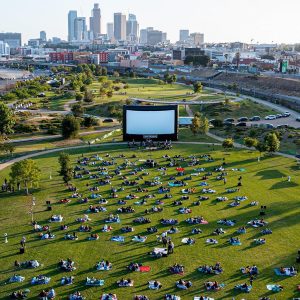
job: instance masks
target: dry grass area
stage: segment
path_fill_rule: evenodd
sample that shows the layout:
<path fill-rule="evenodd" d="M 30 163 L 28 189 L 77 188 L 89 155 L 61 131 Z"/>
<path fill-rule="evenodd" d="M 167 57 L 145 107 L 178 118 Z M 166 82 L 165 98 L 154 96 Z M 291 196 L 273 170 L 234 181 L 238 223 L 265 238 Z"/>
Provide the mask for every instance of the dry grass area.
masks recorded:
<path fill-rule="evenodd" d="M 222 74 L 215 78 L 215 82 L 220 82 L 228 84 L 232 84 L 236 83 L 240 87 L 250 89 L 256 88 L 254 89 L 260 90 L 264 92 L 268 92 L 283 94 L 291 96 L 296 96 L 300 97 L 300 80 L 292 80 L 283 78 L 273 77 L 258 76 L 239 74 Z"/>

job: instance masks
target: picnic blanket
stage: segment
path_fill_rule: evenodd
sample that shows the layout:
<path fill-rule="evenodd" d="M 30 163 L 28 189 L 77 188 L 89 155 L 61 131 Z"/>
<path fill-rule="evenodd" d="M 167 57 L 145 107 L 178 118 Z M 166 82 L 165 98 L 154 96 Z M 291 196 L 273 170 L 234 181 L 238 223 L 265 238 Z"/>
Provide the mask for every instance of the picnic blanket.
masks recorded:
<path fill-rule="evenodd" d="M 292 274 L 288 268 L 283 269 L 285 270 L 285 273 L 281 273 L 279 268 L 275 268 L 274 271 L 276 275 L 281 276 L 295 276 L 296 274 L 294 271 Z"/>
<path fill-rule="evenodd" d="M 138 236 L 134 236 L 132 239 L 132 241 L 139 242 L 145 242 L 147 238 L 146 236 L 145 236 L 138 238 Z"/>
<path fill-rule="evenodd" d="M 32 284 L 47 284 L 50 282 L 51 278 L 49 277 L 48 277 L 43 276 L 42 278 L 34 277 L 32 278 L 31 283 Z"/>
<path fill-rule="evenodd" d="M 274 284 L 270 284 L 266 286 L 268 290 L 275 292 L 278 292 L 282 290 L 282 289 L 283 288 L 278 285 Z"/>
<path fill-rule="evenodd" d="M 149 272 L 151 269 L 151 267 L 149 266 L 140 266 L 139 268 L 139 272 Z"/>
<path fill-rule="evenodd" d="M 188 243 L 189 238 L 188 240 L 188 238 L 183 238 L 181 241 L 182 243 L 191 245 L 194 244 L 195 244 L 195 240 L 193 238 L 191 243 Z"/>
<path fill-rule="evenodd" d="M 121 236 L 115 236 L 111 238 L 111 241 L 120 242 L 124 242 L 125 241 L 125 237 Z"/>
<path fill-rule="evenodd" d="M 103 286 L 104 284 L 104 280 L 100 280 L 92 278 L 88 278 L 87 276 L 86 281 L 86 285 L 91 286 Z"/>
<path fill-rule="evenodd" d="M 15 275 L 13 276 L 9 279 L 10 284 L 11 283 L 20 282 L 23 282 L 25 279 L 26 278 L 19 275 Z"/>
<path fill-rule="evenodd" d="M 168 182 L 168 185 L 171 187 L 180 187 L 184 185 L 183 183 L 180 183 Z"/>

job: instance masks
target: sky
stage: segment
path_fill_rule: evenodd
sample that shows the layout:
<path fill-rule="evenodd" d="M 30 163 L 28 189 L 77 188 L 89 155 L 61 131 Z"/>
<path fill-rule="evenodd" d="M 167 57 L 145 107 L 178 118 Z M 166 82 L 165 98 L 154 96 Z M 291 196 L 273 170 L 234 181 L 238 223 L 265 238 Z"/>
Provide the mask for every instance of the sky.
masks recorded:
<path fill-rule="evenodd" d="M 299 20 L 300 0 L 189 0 L 185 1 L 181 0 L 52 0 L 0 0 L 0 32 L 22 32 L 24 44 L 30 38 L 38 38 L 40 30 L 45 30 L 48 38 L 56 36 L 67 40 L 67 15 L 69 10 L 77 10 L 80 16 L 89 17 L 94 3 L 99 2 L 102 12 L 102 27 L 105 34 L 106 30 L 106 23 L 113 21 L 113 12 L 131 13 L 136 14 L 141 28 L 153 27 L 168 33 L 168 37 L 172 42 L 179 40 L 179 29 L 188 29 L 192 32 L 200 32 L 205 34 L 205 42 L 232 42 L 236 41 L 260 43 L 300 43 L 300 24 Z"/>

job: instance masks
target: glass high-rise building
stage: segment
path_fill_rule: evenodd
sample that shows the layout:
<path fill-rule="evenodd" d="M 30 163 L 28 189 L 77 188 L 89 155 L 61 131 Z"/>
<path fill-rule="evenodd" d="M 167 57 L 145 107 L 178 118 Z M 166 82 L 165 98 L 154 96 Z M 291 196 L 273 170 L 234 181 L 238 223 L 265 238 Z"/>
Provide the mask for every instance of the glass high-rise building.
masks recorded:
<path fill-rule="evenodd" d="M 93 34 L 93 37 L 96 38 L 101 34 L 101 11 L 99 7 L 99 4 L 96 3 L 95 5 L 94 3 L 94 7 L 92 11 L 92 15 L 90 19 L 90 30 Z"/>
<path fill-rule="evenodd" d="M 69 11 L 68 16 L 68 41 L 71 41 L 76 40 L 75 33 L 75 20 L 77 17 L 77 11 L 71 10 L 73 11 Z"/>
<path fill-rule="evenodd" d="M 136 15 L 132 14 L 129 14 L 128 19 L 126 25 L 126 35 L 128 40 L 134 42 L 138 40 L 139 25 L 136 18 Z"/>
<path fill-rule="evenodd" d="M 122 40 L 126 40 L 126 15 L 124 15 L 121 13 L 115 13 L 114 16 L 114 38 L 118 41 Z"/>

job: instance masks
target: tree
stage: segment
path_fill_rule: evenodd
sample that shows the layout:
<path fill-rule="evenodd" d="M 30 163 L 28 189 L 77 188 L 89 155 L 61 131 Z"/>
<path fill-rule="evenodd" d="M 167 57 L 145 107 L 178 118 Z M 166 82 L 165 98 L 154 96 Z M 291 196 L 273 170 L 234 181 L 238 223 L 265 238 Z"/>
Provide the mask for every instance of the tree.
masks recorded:
<path fill-rule="evenodd" d="M 72 112 L 75 117 L 82 117 L 83 113 L 84 115 L 85 110 L 83 106 L 79 103 L 77 103 L 73 105 L 71 109 Z"/>
<path fill-rule="evenodd" d="M 227 149 L 235 147 L 234 146 L 234 142 L 232 138 L 228 138 L 224 140 L 222 144 L 223 148 Z"/>
<path fill-rule="evenodd" d="M 13 184 L 18 184 L 19 187 L 21 182 L 22 184 L 23 182 L 27 195 L 29 192 L 29 184 L 34 185 L 38 184 L 39 178 L 40 180 L 41 171 L 33 160 L 30 159 L 24 160 L 15 163 L 12 165 L 10 174 L 9 175 Z"/>
<path fill-rule="evenodd" d="M 255 147 L 256 150 L 259 151 L 260 155 L 260 157 L 262 153 L 267 151 L 267 149 L 266 144 L 262 142 L 258 142 L 256 146 Z"/>
<path fill-rule="evenodd" d="M 94 98 L 93 94 L 92 93 L 92 92 L 87 90 L 86 92 L 85 90 L 83 101 L 89 103 L 93 102 Z"/>
<path fill-rule="evenodd" d="M 244 140 L 244 144 L 247 145 L 245 146 L 249 148 L 256 147 L 258 143 L 258 140 L 254 138 L 249 137 L 245 137 Z"/>
<path fill-rule="evenodd" d="M 106 93 L 107 97 L 110 98 L 114 95 L 113 94 L 112 90 L 108 90 Z"/>
<path fill-rule="evenodd" d="M 72 177 L 72 171 L 70 155 L 66 153 L 60 153 L 58 161 L 59 161 L 60 167 L 59 175 L 63 176 L 63 181 L 67 184 L 71 181 Z"/>
<path fill-rule="evenodd" d="M 101 70 L 101 75 L 103 76 L 107 76 L 107 68 L 105 67 L 104 66 Z"/>
<path fill-rule="evenodd" d="M 83 126 L 89 128 L 93 126 L 97 126 L 99 123 L 97 119 L 91 116 L 88 116 L 84 118 L 83 122 Z"/>
<path fill-rule="evenodd" d="M 273 153 L 278 151 L 280 147 L 280 141 L 275 133 L 270 133 L 266 136 L 265 140 L 267 149 L 268 152 Z"/>
<path fill-rule="evenodd" d="M 200 117 L 196 116 L 194 116 L 194 118 L 192 120 L 192 125 L 191 123 L 190 128 L 193 134 L 196 135 L 200 130 L 201 125 L 201 121 Z"/>
<path fill-rule="evenodd" d="M 83 99 L 83 95 L 80 93 L 76 93 L 75 99 L 77 100 L 75 101 L 81 101 Z"/>
<path fill-rule="evenodd" d="M 7 154 L 8 152 L 12 157 L 12 155 L 16 148 L 14 144 L 12 143 L 3 143 L 1 144 L 0 145 L 0 151 L 3 152 Z"/>
<path fill-rule="evenodd" d="M 209 130 L 210 126 L 209 121 L 206 117 L 202 116 L 201 119 L 200 133 L 205 134 L 209 132 Z"/>
<path fill-rule="evenodd" d="M 15 120 L 13 112 L 7 105 L 2 102 L 0 102 L 0 134 L 3 138 L 4 135 L 8 135 L 12 133 L 13 133 L 13 127 L 15 123 Z"/>
<path fill-rule="evenodd" d="M 78 133 L 80 128 L 80 124 L 78 120 L 72 115 L 68 115 L 64 117 L 62 121 L 62 135 L 64 139 L 74 138 L 78 136 Z"/>
<path fill-rule="evenodd" d="M 237 69 L 239 69 L 240 61 L 240 52 L 237 52 L 235 55 L 236 65 Z"/>
<path fill-rule="evenodd" d="M 113 72 L 113 77 L 119 77 L 121 75 L 116 71 Z M 103 75 L 103 74 L 102 73 L 102 75 Z"/>
<path fill-rule="evenodd" d="M 194 93 L 201 93 L 203 89 L 203 87 L 201 83 L 202 82 L 195 82 L 193 85 Z"/>

